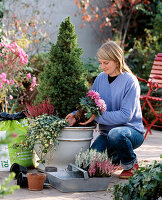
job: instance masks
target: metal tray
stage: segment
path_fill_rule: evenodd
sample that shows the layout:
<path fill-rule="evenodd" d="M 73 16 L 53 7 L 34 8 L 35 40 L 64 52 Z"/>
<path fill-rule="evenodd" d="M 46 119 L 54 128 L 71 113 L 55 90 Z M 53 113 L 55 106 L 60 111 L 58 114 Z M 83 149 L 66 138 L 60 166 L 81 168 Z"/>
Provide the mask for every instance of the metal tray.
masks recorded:
<path fill-rule="evenodd" d="M 70 163 L 66 171 L 52 172 L 47 172 L 47 176 L 48 180 L 52 187 L 53 187 L 62 192 L 79 192 L 96 191 L 100 191 L 107 190 L 109 182 L 110 182 L 111 178 L 112 177 L 97 177 L 89 178 L 88 173 L 88 172 L 80 168 L 75 165 Z"/>

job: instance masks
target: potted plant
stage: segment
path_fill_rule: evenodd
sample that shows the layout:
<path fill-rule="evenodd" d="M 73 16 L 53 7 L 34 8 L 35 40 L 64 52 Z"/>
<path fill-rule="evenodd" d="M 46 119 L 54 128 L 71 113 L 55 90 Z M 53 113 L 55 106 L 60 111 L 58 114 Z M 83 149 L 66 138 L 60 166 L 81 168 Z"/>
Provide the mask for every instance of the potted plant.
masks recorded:
<path fill-rule="evenodd" d="M 97 152 L 97 151 L 92 149 L 88 149 L 85 151 L 84 152 L 81 148 L 81 151 L 76 155 L 75 160 L 75 165 L 87 171 L 90 178 L 91 177 L 108 177 L 112 176 L 113 172 L 117 170 L 118 166 L 113 165 L 106 152 L 100 153 L 102 152 Z"/>
<path fill-rule="evenodd" d="M 96 116 L 100 116 L 102 113 L 102 112 L 106 111 L 106 105 L 104 100 L 100 98 L 99 93 L 94 91 L 95 90 L 89 90 L 86 96 L 81 98 L 80 99 L 80 103 L 78 107 L 79 109 L 75 114 L 75 118 L 78 124 L 82 125 L 86 125 L 90 123 L 94 120 Z"/>
<path fill-rule="evenodd" d="M 18 148 L 21 150 L 28 149 L 30 149 L 33 153 L 34 149 L 39 157 L 39 160 L 37 160 L 40 164 L 40 169 L 44 162 L 45 164 L 45 160 L 47 161 L 45 158 L 48 153 L 49 152 L 55 150 L 58 143 L 57 139 L 60 135 L 61 131 L 64 127 L 68 125 L 68 124 L 65 119 L 60 119 L 59 117 L 52 115 L 51 111 L 52 107 L 50 107 L 50 105 L 48 101 L 47 102 L 46 100 L 47 104 L 43 103 L 38 105 L 32 106 L 33 105 L 29 106 L 28 104 L 28 110 L 26 110 L 26 114 L 28 117 L 28 128 L 27 133 L 25 136 L 24 140 L 19 143 L 14 144 L 14 148 Z M 35 108 L 36 109 L 31 109 L 31 108 Z M 33 116 L 35 117 L 30 117 Z M 50 160 L 49 158 L 48 161 Z"/>
<path fill-rule="evenodd" d="M 76 155 L 75 160 L 75 165 L 71 163 L 69 164 L 67 169 L 65 172 L 61 172 L 47 173 L 47 177 L 50 184 L 55 188 L 63 192 L 67 192 L 94 191 L 106 190 L 113 174 L 115 170 L 117 170 L 118 166 L 114 166 L 111 161 L 108 157 L 106 152 L 101 153 L 91 149 L 84 151 L 81 148 L 81 151 Z"/>
<path fill-rule="evenodd" d="M 43 71 L 38 77 L 39 84 L 38 89 L 38 94 L 36 97 L 36 103 L 41 102 L 48 96 L 52 105 L 54 106 L 54 115 L 60 118 L 65 118 L 67 114 L 75 110 L 78 104 L 81 97 L 85 96 L 88 90 L 88 83 L 86 79 L 85 73 L 85 69 L 82 61 L 81 56 L 83 52 L 81 48 L 78 47 L 77 39 L 77 35 L 75 33 L 75 28 L 72 24 L 69 17 L 67 17 L 64 22 L 61 23 L 56 44 L 51 44 L 51 49 L 48 55 L 49 61 L 45 67 L 44 65 Z M 66 127 L 63 129 L 58 139 L 59 143 L 54 154 L 54 152 L 52 152 L 56 158 L 52 158 L 57 162 L 51 162 L 54 166 L 58 166 L 66 168 L 68 163 L 74 161 L 75 154 L 79 152 L 82 147 L 85 151 L 90 145 L 91 141 L 93 137 L 93 130 L 97 127 L 91 124 L 90 126 Z M 61 153 L 56 154 L 57 151 Z"/>

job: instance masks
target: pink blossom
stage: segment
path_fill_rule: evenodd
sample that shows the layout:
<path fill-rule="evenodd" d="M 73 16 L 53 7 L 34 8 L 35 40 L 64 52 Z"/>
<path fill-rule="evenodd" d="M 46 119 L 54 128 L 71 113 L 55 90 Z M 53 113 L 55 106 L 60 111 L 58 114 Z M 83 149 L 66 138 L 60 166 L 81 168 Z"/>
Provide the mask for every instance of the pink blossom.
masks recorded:
<path fill-rule="evenodd" d="M 29 73 L 25 76 L 29 79 L 31 79 L 31 73 Z"/>
<path fill-rule="evenodd" d="M 11 101 L 13 98 L 13 96 L 11 95 L 9 97 Z"/>
<path fill-rule="evenodd" d="M 7 75 L 7 74 L 3 72 L 3 73 L 0 74 L 0 78 L 2 79 L 6 79 Z"/>
<path fill-rule="evenodd" d="M 32 86 L 32 88 L 36 86 L 36 77 L 33 77 L 32 82 L 31 88 Z"/>
<path fill-rule="evenodd" d="M 3 86 L 3 85 L 0 81 L 0 88 L 4 87 Z"/>
<path fill-rule="evenodd" d="M 10 84 L 13 85 L 14 85 L 14 80 L 10 80 Z"/>
<path fill-rule="evenodd" d="M 17 136 L 18 138 L 18 133 L 14 132 L 13 134 L 12 132 L 12 137 L 16 138 Z"/>
<path fill-rule="evenodd" d="M 5 83 L 7 83 L 7 79 L 3 78 L 2 77 L 2 82 Z"/>
<path fill-rule="evenodd" d="M 4 46 L 4 44 L 0 42 L 0 48 Z"/>
<path fill-rule="evenodd" d="M 88 95 L 93 101 L 94 99 L 96 106 L 97 104 L 97 108 L 98 106 L 102 112 L 106 111 L 107 108 L 106 107 L 105 101 L 104 100 L 100 98 L 99 93 L 93 90 L 91 90 L 87 93 L 87 97 Z"/>
<path fill-rule="evenodd" d="M 100 100 L 95 100 L 96 105 L 100 108 L 102 112 L 106 111 L 106 105 L 104 100 L 102 99 L 98 99 Z"/>
<path fill-rule="evenodd" d="M 7 80 L 6 78 L 6 82 L 9 86 L 10 82 L 8 79 Z"/>
<path fill-rule="evenodd" d="M 87 94 L 87 96 L 92 97 L 90 98 L 95 99 L 99 100 L 100 99 L 99 94 L 99 93 L 93 90 L 90 90 Z"/>
<path fill-rule="evenodd" d="M 33 82 L 36 82 L 36 77 L 33 77 L 32 81 L 33 79 Z"/>

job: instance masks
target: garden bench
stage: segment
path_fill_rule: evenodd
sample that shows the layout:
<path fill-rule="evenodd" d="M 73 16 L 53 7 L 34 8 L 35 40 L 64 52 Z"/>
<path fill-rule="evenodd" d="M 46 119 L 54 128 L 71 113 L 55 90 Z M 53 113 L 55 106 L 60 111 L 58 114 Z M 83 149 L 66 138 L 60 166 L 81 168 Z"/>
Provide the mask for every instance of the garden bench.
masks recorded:
<path fill-rule="evenodd" d="M 162 114 L 161 110 L 157 112 L 156 110 L 155 110 L 157 106 L 162 106 L 162 98 L 157 96 L 155 93 L 153 95 L 153 91 L 158 91 L 156 90 L 161 89 L 162 89 L 162 53 L 158 53 L 156 57 L 155 58 L 152 68 L 149 78 L 149 79 L 147 82 L 146 80 L 139 77 L 137 77 L 139 81 L 145 82 L 147 85 L 149 90 L 148 90 L 147 94 L 139 96 L 142 104 L 142 112 L 146 105 L 147 106 L 151 109 L 152 112 L 155 117 L 155 119 L 151 121 L 150 125 L 147 120 L 143 117 L 143 122 L 145 123 L 146 127 L 146 132 L 144 137 L 145 139 L 148 133 L 152 134 L 151 132 L 151 128 L 154 126 L 161 127 L 162 129 Z M 156 125 L 157 121 L 160 121 L 160 125 Z M 158 107 L 161 108 L 162 108 L 162 107 Z"/>

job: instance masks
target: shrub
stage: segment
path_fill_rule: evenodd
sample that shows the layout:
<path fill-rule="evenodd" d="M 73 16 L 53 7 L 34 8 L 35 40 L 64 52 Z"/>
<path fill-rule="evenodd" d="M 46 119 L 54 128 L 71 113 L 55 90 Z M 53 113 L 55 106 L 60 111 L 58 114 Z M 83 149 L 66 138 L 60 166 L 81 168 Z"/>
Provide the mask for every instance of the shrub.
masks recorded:
<path fill-rule="evenodd" d="M 56 45 L 51 44 L 51 49 L 49 53 L 49 64 L 45 66 L 44 70 L 38 78 L 40 83 L 38 90 L 38 94 L 36 98 L 36 102 L 41 101 L 48 96 L 51 102 L 55 109 L 55 114 L 62 118 L 63 118 L 69 113 L 76 109 L 80 97 L 85 96 L 87 89 L 86 82 L 86 78 L 84 74 L 84 69 L 83 64 L 80 58 L 82 51 L 78 46 L 77 41 L 77 37 L 75 33 L 75 29 L 71 22 L 69 17 L 65 19 L 65 22 L 62 22 L 60 26 L 57 40 Z"/>

